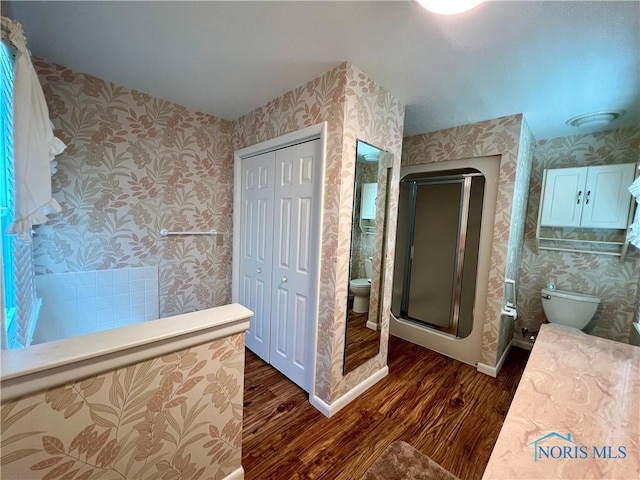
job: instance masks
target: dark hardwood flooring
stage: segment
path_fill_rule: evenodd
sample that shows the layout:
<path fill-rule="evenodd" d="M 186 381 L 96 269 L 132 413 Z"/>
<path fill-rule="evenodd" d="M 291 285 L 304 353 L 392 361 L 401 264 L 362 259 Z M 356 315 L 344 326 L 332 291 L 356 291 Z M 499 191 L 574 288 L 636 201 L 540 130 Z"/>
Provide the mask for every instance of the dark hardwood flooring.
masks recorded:
<path fill-rule="evenodd" d="M 344 372 L 348 373 L 379 353 L 380 341 L 380 332 L 367 328 L 366 323 L 370 313 L 357 313 L 353 312 L 352 307 L 349 306 L 345 336 L 345 355 Z"/>
<path fill-rule="evenodd" d="M 243 446 L 242 462 L 247 480 L 262 479 L 312 479 L 335 480 L 358 479 L 392 441 L 401 440 L 410 444 L 463 480 L 480 479 L 485 468 L 528 358 L 528 352 L 517 348 L 512 349 L 497 379 L 478 373 L 475 368 L 397 338 L 390 337 L 388 365 L 390 374 L 328 420 L 309 403 L 307 394 L 248 350 L 246 356 Z"/>

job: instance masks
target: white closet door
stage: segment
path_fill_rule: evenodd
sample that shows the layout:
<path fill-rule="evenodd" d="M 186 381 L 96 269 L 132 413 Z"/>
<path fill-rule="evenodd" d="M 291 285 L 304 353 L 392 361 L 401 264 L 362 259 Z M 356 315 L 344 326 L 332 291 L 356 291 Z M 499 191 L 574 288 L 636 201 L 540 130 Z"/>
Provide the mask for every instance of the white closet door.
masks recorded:
<path fill-rule="evenodd" d="M 246 346 L 265 361 L 269 362 L 270 331 L 273 245 L 273 208 L 275 151 L 244 159 L 242 167 L 242 192 L 240 254 L 239 303 L 254 312 L 246 338 Z"/>
<path fill-rule="evenodd" d="M 313 190 L 320 185 L 315 177 L 321 157 L 320 141 L 316 140 L 276 151 L 275 176 L 273 279 L 272 283 L 271 364 L 306 391 L 310 391 L 313 374 L 313 339 L 311 311 L 313 304 L 312 294 L 315 284 L 314 279 L 318 277 L 313 259 L 318 247 L 320 225 L 315 202 L 319 202 L 319 196 Z"/>

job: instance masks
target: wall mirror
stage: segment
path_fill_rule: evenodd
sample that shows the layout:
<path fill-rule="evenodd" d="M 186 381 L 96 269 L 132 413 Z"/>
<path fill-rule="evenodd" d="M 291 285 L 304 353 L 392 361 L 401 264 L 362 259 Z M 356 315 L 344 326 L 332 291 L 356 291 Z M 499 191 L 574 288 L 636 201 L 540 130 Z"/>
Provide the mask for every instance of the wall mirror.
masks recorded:
<path fill-rule="evenodd" d="M 383 256 L 387 219 L 389 185 L 393 160 L 393 155 L 359 140 L 357 143 L 351 240 L 349 286 L 345 339 L 344 375 L 348 373 L 378 354 L 380 345 L 380 305 L 383 275 Z"/>

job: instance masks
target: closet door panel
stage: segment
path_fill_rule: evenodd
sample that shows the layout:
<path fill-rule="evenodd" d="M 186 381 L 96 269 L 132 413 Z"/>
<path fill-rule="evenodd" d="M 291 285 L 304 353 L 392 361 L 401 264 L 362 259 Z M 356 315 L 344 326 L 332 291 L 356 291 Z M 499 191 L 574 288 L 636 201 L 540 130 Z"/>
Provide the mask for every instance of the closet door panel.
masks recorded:
<path fill-rule="evenodd" d="M 274 170 L 275 152 L 270 152 L 244 160 L 242 171 L 242 232 L 240 257 L 240 270 L 239 299 L 240 303 L 254 312 L 246 338 L 246 346 L 262 359 L 269 362 L 270 352 L 271 301 L 273 250 L 273 216 Z"/>
<path fill-rule="evenodd" d="M 313 333 L 310 329 L 310 309 L 313 303 L 310 297 L 315 284 L 311 269 L 312 261 L 312 252 L 317 251 L 319 235 L 312 233 L 314 202 L 319 200 L 314 196 L 316 164 L 320 159 L 320 141 L 313 141 L 276 151 L 275 176 L 277 180 L 275 187 L 275 216 L 274 221 L 275 241 L 272 283 L 274 287 L 273 305 L 278 305 L 272 323 L 272 354 L 272 365 L 281 371 L 293 381 L 307 391 L 311 388 L 313 361 Z"/>

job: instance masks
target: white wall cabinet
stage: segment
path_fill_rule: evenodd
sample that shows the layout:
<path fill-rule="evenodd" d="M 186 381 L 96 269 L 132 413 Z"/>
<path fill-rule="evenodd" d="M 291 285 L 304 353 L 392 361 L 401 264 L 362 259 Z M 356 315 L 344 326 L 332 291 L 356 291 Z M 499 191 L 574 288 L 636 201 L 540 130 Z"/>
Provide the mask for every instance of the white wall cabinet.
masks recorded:
<path fill-rule="evenodd" d="M 620 164 L 589 167 L 553 169 L 546 169 L 543 195 L 540 225 L 546 227 L 566 227 L 623 229 L 627 228 L 631 198 L 628 188 L 634 180 L 635 164 Z"/>

